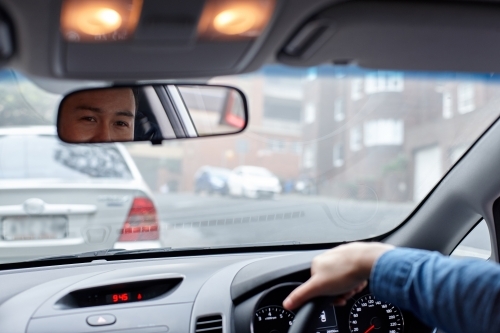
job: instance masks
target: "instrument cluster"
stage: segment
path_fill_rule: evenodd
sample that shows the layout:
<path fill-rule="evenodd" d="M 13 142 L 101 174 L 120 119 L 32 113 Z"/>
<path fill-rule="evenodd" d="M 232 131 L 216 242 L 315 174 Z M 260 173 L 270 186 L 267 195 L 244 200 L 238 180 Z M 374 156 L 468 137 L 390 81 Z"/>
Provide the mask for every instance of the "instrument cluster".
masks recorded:
<path fill-rule="evenodd" d="M 331 300 L 325 299 L 310 325 L 310 332 L 323 333 L 386 333 L 419 332 L 433 332 L 409 313 L 404 313 L 395 305 L 376 298 L 366 288 L 364 291 L 350 299 L 345 306 L 333 306 Z M 293 323 L 296 313 L 286 310 L 282 306 L 282 302 L 291 291 L 301 283 L 282 283 L 260 294 L 258 298 L 254 303 L 254 309 L 250 332 L 257 333 L 286 333 Z M 407 318 L 413 328 L 404 327 Z"/>

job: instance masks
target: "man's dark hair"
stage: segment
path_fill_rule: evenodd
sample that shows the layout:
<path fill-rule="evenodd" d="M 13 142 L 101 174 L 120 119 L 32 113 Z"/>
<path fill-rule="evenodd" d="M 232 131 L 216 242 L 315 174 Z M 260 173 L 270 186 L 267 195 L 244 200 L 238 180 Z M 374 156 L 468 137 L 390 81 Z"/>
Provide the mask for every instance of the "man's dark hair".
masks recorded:
<path fill-rule="evenodd" d="M 137 112 L 139 105 L 139 88 L 137 87 L 132 87 L 131 89 L 133 93 L 135 102 L 135 111 Z"/>

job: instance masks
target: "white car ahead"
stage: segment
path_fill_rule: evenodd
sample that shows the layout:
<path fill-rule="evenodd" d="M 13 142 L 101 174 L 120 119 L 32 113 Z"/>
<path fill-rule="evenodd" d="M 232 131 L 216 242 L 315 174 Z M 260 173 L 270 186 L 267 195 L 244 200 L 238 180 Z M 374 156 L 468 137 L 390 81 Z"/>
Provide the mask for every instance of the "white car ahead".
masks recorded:
<path fill-rule="evenodd" d="M 230 195 L 251 198 L 273 198 L 282 191 L 279 179 L 267 169 L 261 167 L 251 166 L 241 166 L 234 169 L 231 173 L 228 180 L 228 187 Z"/>
<path fill-rule="evenodd" d="M 113 248 L 131 249 L 160 247 L 158 218 L 151 194 L 130 156 L 122 144 L 83 145 L 72 145 L 61 142 L 56 135 L 55 128 L 50 126 L 31 127 L 0 129 L 0 202 L 0 248 L 5 248 L 0 253 L 0 262 L 3 256 L 10 258 L 17 257 L 21 260 L 33 257 L 53 256 L 62 253 L 76 253 Z"/>

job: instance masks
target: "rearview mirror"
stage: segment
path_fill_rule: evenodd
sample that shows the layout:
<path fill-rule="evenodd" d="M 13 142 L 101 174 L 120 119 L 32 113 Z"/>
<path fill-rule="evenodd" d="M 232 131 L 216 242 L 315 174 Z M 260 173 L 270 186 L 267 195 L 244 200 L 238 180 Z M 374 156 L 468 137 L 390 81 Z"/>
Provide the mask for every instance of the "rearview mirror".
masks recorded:
<path fill-rule="evenodd" d="M 58 135 L 62 141 L 70 143 L 87 143 L 149 141 L 157 144 L 163 140 L 233 134 L 244 131 L 248 120 L 247 106 L 245 96 L 238 89 L 226 86 L 155 84 L 156 85 L 124 86 L 84 90 L 71 93 L 62 100 L 59 108 L 57 125 Z"/>

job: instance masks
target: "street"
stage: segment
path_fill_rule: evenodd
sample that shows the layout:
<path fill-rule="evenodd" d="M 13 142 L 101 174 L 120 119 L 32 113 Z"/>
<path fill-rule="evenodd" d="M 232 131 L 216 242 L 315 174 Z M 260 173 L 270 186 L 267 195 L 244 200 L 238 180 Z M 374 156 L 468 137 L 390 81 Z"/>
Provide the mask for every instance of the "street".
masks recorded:
<path fill-rule="evenodd" d="M 411 203 L 400 204 L 377 202 L 342 201 L 324 197 L 292 195 L 284 195 L 272 200 L 261 200 L 190 194 L 190 193 L 158 194 L 156 198 L 161 222 L 161 239 L 164 247 L 203 247 L 229 245 L 280 243 L 298 242 L 303 243 L 316 243 L 349 241 L 377 236 L 391 230 L 406 218 L 413 208 Z"/>
<path fill-rule="evenodd" d="M 204 247 L 234 245 L 254 245 L 304 243 L 329 243 L 364 239 L 384 234 L 397 226 L 410 214 L 414 207 L 412 203 L 400 203 L 344 201 L 326 197 L 287 195 L 271 200 L 259 200 L 243 198 L 234 198 L 216 195 L 199 195 L 188 193 L 179 194 L 157 194 L 155 198 L 158 205 L 158 211 L 161 222 L 161 240 L 163 246 L 177 248 Z M 454 257 L 475 257 L 485 259 L 490 257 L 490 244 L 484 240 L 489 238 L 487 225 L 483 222 L 469 234 L 454 253 Z"/>

